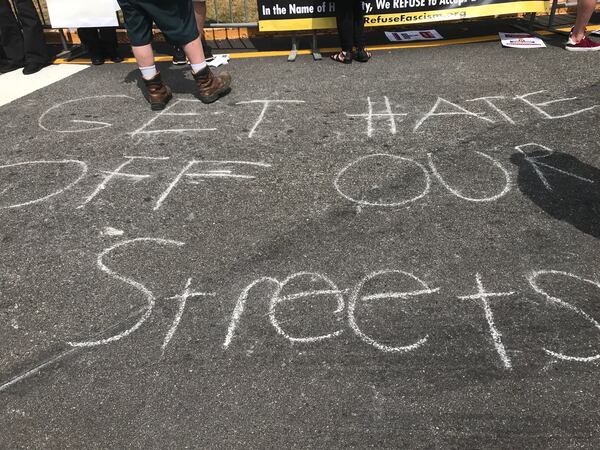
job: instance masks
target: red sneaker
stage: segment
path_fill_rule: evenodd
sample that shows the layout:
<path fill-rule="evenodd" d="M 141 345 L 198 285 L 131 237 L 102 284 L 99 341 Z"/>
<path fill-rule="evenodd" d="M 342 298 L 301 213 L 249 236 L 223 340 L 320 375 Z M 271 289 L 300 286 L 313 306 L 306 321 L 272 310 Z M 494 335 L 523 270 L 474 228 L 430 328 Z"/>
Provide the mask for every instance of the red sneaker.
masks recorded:
<path fill-rule="evenodd" d="M 595 42 L 591 40 L 586 36 L 577 43 L 574 42 L 571 35 L 570 35 L 566 45 L 565 44 L 565 49 L 569 51 L 582 51 L 580 52 L 589 51 L 600 51 L 600 43 Z"/>

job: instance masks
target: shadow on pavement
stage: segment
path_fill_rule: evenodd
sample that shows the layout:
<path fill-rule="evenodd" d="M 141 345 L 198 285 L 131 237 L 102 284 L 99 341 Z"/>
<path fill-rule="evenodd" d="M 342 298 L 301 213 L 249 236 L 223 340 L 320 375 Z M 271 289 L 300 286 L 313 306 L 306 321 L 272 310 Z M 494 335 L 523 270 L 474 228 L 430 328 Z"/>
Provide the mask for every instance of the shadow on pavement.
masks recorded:
<path fill-rule="evenodd" d="M 196 90 L 196 86 L 191 74 L 191 70 L 189 65 L 181 66 L 174 66 L 169 62 L 164 62 L 155 64 L 161 75 L 164 83 L 168 85 L 175 94 L 193 94 Z M 144 90 L 144 88 L 141 75 L 136 65 L 135 68 L 128 72 L 123 80 L 124 83 L 136 83 L 140 89 Z M 223 69 L 216 69 L 212 71 L 218 72 Z"/>
<path fill-rule="evenodd" d="M 552 217 L 569 223 L 581 231 L 600 239 L 600 170 L 582 162 L 573 156 L 568 154 L 556 152 L 536 144 L 528 144 L 520 148 L 518 152 L 511 156 L 511 162 L 519 167 L 517 182 L 521 192 Z"/>

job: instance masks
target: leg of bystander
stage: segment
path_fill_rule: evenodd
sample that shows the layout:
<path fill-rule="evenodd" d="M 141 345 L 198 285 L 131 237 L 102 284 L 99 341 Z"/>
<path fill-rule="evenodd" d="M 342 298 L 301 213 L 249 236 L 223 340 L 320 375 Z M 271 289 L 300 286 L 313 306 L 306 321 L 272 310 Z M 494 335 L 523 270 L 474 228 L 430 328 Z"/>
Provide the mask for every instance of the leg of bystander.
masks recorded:
<path fill-rule="evenodd" d="M 600 50 L 600 44 L 589 39 L 586 34 L 586 27 L 596 7 L 596 0 L 578 0 L 576 22 L 569 36 L 565 49 L 571 51 L 596 51 Z"/>

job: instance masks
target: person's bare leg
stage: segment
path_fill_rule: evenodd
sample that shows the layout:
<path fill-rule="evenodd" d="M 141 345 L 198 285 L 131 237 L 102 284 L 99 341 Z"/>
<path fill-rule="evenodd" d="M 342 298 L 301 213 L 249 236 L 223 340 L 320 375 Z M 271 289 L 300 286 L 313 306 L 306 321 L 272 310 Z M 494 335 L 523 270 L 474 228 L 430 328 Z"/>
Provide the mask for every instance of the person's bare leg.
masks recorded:
<path fill-rule="evenodd" d="M 151 44 L 140 46 L 132 46 L 132 50 L 135 58 L 144 80 L 153 80 L 158 73 L 155 66 L 154 55 L 153 49 Z"/>
<path fill-rule="evenodd" d="M 201 42 L 199 37 L 182 47 L 188 59 L 192 65 L 200 64 L 205 63 L 205 57 Z"/>
<path fill-rule="evenodd" d="M 576 21 L 571 36 L 574 42 L 578 42 L 585 37 L 585 29 L 595 9 L 596 4 L 596 0 L 578 0 L 577 8 Z"/>
<path fill-rule="evenodd" d="M 193 2 L 195 16 L 198 29 L 201 38 L 203 36 L 203 32 L 206 19 L 207 12 L 206 3 L 204 2 Z"/>
<path fill-rule="evenodd" d="M 148 67 L 154 65 L 154 54 L 151 43 L 143 46 L 132 46 L 132 50 L 137 63 L 139 67 Z"/>
<path fill-rule="evenodd" d="M 211 59 L 213 58 L 212 49 L 206 41 L 204 34 L 204 32 L 207 14 L 207 9 L 206 2 L 194 2 L 193 3 L 196 22 L 199 33 L 201 40 L 202 45 L 204 50 L 205 58 Z"/>

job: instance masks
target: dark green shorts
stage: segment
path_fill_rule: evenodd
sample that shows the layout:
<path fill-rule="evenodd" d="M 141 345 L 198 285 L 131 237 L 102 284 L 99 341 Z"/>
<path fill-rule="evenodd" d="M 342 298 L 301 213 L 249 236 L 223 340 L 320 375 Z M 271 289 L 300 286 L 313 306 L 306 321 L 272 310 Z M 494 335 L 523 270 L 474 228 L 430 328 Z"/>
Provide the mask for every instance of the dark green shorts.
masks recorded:
<path fill-rule="evenodd" d="M 151 43 L 153 22 L 157 25 L 169 43 L 180 47 L 194 40 L 199 36 L 191 0 L 118 0 L 124 15 L 125 23 L 131 44 L 135 46 L 143 46 Z"/>

